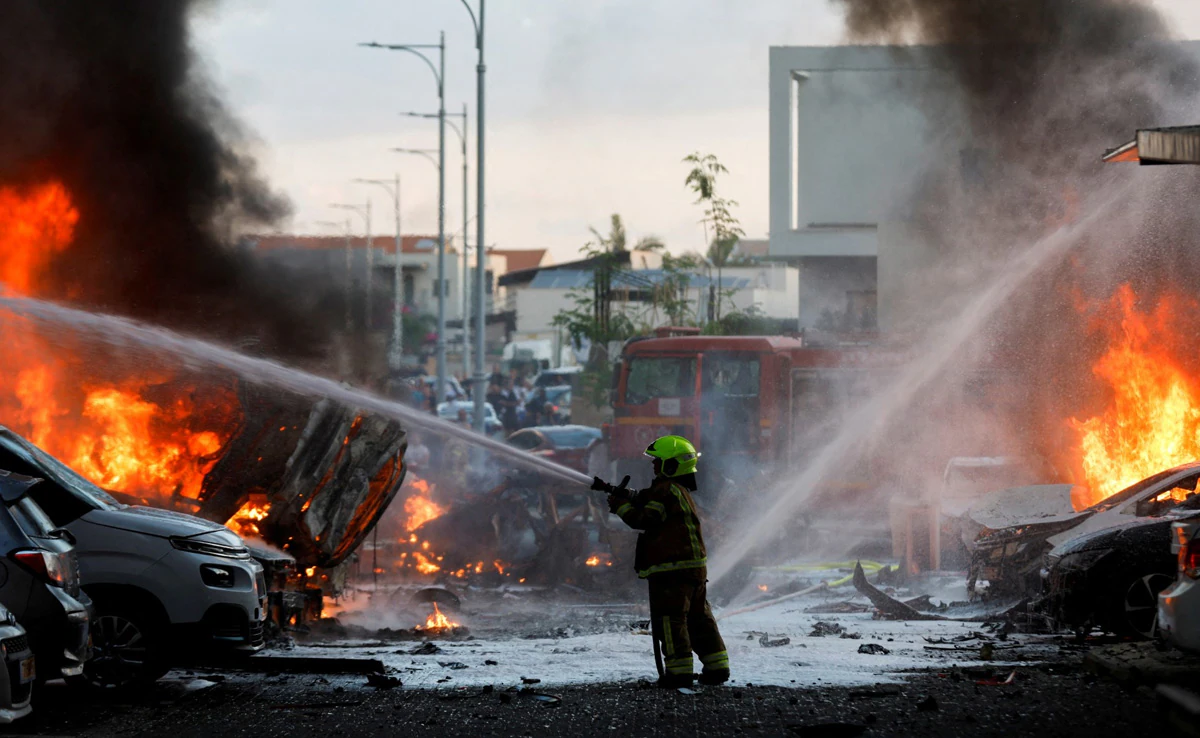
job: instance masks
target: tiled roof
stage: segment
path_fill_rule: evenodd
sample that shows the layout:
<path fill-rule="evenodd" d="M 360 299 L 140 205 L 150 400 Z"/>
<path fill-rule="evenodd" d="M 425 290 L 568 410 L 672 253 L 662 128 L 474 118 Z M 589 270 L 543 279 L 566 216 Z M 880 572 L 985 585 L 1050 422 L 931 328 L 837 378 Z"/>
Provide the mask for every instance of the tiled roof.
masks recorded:
<path fill-rule="evenodd" d="M 248 236 L 247 240 L 255 250 L 270 251 L 293 249 L 330 250 L 345 248 L 346 241 L 344 236 L 278 234 Z M 402 253 L 408 254 L 429 253 L 436 253 L 437 245 L 437 236 L 415 235 L 405 235 L 402 239 Z M 395 236 L 373 236 L 370 241 L 374 249 L 391 254 L 395 254 Z M 364 248 L 365 242 L 361 236 L 351 236 L 351 248 Z M 452 243 L 447 240 L 447 252 L 455 252 Z"/>

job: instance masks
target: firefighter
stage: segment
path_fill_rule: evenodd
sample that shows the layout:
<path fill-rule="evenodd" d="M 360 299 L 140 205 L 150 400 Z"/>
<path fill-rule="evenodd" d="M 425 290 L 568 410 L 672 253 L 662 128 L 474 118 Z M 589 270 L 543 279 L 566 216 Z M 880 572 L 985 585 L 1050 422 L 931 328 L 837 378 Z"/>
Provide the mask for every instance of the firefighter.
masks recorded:
<path fill-rule="evenodd" d="M 659 438 L 647 447 L 645 454 L 652 459 L 654 478 L 649 489 L 635 492 L 611 485 L 595 477 L 592 489 L 607 492 L 609 508 L 633 529 L 639 530 L 635 559 L 638 576 L 648 581 L 652 629 L 661 648 L 664 662 L 659 684 L 665 687 L 684 687 L 694 683 L 693 651 L 701 658 L 702 670 L 699 679 L 702 684 L 714 685 L 724 683 L 730 675 L 727 651 L 706 598 L 707 560 L 700 522 L 691 493 L 697 490 L 695 473 L 699 454 L 687 439 L 673 435 Z"/>

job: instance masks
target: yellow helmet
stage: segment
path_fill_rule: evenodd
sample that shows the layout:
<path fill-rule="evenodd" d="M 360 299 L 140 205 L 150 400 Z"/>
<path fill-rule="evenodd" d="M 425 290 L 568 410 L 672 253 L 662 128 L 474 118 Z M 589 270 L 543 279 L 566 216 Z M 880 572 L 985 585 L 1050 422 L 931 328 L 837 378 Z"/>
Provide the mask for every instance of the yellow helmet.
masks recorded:
<path fill-rule="evenodd" d="M 662 474 L 672 478 L 696 472 L 698 459 L 701 455 L 688 440 L 680 436 L 669 435 L 658 438 L 645 449 L 645 456 L 662 460 Z"/>

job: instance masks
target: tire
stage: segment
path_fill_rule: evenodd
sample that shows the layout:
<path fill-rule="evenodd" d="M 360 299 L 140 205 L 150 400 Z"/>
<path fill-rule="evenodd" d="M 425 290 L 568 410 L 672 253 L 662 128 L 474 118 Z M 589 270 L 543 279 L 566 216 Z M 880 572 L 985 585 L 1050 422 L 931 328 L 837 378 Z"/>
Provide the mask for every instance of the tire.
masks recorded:
<path fill-rule="evenodd" d="M 91 625 L 93 656 L 85 665 L 82 681 L 98 689 L 121 690 L 150 684 L 165 674 L 169 667 L 164 657 L 164 625 L 148 613 L 127 606 L 113 605 L 109 607 L 99 606 Z"/>
<path fill-rule="evenodd" d="M 1173 575 L 1160 572 L 1151 572 L 1128 575 L 1120 579 L 1127 583 L 1114 592 L 1114 600 L 1108 609 L 1105 626 L 1110 630 L 1120 635 L 1141 639 L 1152 639 L 1157 631 L 1157 595 L 1169 586 L 1176 579 Z"/>

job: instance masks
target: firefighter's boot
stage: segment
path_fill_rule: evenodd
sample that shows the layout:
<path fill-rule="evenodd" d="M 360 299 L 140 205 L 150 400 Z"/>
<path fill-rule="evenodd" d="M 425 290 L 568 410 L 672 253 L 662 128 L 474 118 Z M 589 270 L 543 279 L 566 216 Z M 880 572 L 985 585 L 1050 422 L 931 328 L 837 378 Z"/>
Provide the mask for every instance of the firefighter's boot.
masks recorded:
<path fill-rule="evenodd" d="M 718 669 L 704 669 L 701 673 L 698 678 L 699 683 L 708 686 L 715 686 L 723 684 L 730 678 L 730 670 L 726 668 Z"/>
<path fill-rule="evenodd" d="M 695 674 L 677 674 L 669 672 L 661 675 L 657 683 L 658 687 L 671 689 L 694 686 Z"/>

